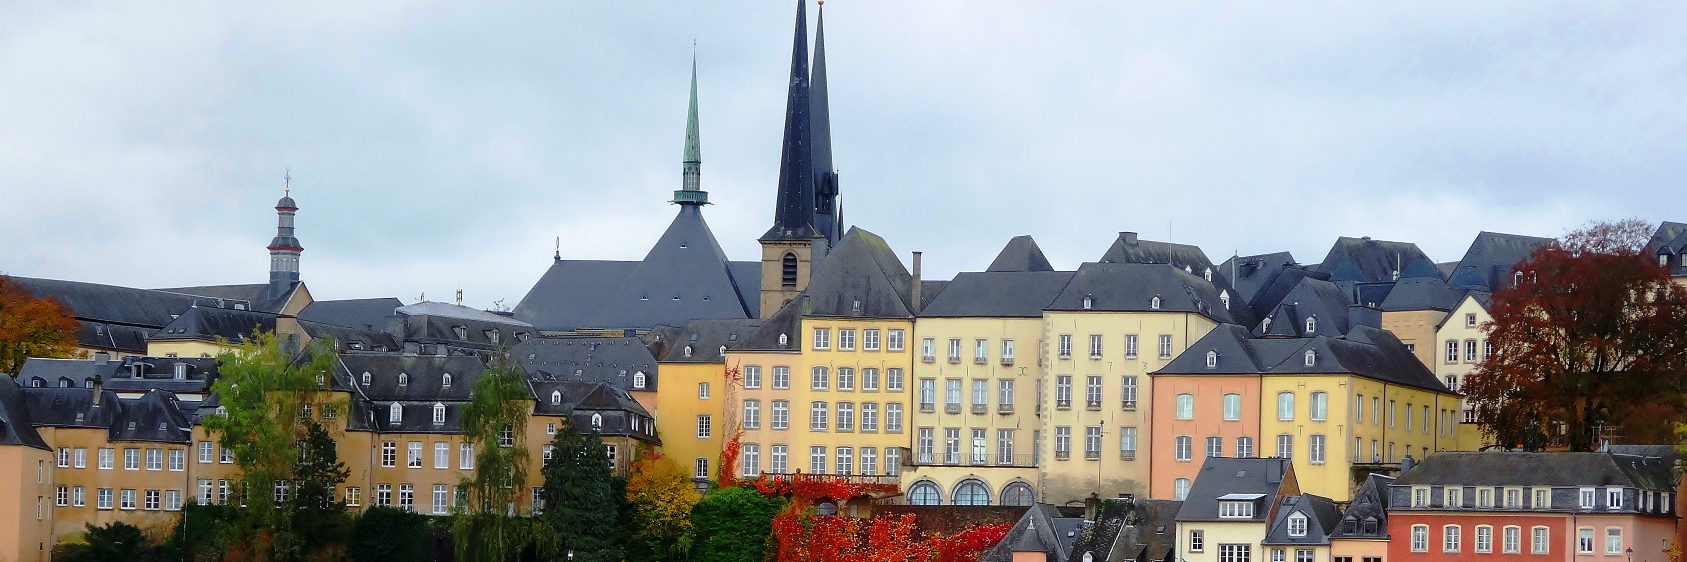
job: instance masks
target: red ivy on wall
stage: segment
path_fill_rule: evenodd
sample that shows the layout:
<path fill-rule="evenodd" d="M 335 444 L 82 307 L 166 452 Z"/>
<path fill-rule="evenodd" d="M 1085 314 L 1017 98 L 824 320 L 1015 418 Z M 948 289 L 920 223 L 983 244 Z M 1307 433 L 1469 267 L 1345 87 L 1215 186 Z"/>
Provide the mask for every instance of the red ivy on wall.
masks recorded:
<path fill-rule="evenodd" d="M 787 512 L 775 518 L 772 530 L 778 544 L 776 562 L 976 562 L 984 551 L 994 546 L 1004 538 L 1013 524 L 973 525 L 952 536 L 930 535 L 920 536 L 915 533 L 913 514 L 892 514 L 880 516 L 867 521 L 844 515 L 828 516 L 810 516 Z"/>

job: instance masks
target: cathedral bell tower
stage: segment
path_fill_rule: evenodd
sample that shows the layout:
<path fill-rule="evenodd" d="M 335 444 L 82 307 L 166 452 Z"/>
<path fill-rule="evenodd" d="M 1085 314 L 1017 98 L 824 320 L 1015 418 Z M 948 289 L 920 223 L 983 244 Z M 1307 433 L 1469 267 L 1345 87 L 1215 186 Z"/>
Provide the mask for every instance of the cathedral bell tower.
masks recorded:
<path fill-rule="evenodd" d="M 841 236 L 844 228 L 838 209 L 838 180 L 832 166 L 828 103 L 827 99 L 823 39 L 823 17 L 817 22 L 814 69 L 810 75 L 806 33 L 806 0 L 798 0 L 774 224 L 759 240 L 762 247 L 762 265 L 760 311 L 762 317 L 771 316 L 806 288 L 813 265 L 824 257 Z"/>

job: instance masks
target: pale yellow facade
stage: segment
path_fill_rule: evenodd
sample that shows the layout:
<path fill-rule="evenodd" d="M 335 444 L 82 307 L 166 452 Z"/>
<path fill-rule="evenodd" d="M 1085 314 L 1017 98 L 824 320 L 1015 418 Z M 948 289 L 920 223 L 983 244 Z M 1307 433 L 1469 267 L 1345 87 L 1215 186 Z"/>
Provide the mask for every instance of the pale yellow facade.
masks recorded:
<path fill-rule="evenodd" d="M 1302 491 L 1342 502 L 1349 501 L 1356 488 L 1351 479 L 1351 466 L 1356 463 L 1397 463 L 1408 454 L 1418 461 L 1439 450 L 1460 450 L 1455 424 L 1451 423 L 1459 400 L 1454 395 L 1398 385 L 1348 374 L 1269 375 L 1262 378 L 1260 456 L 1291 456 Z M 1318 393 L 1326 403 L 1321 420 L 1314 411 Z M 1281 446 L 1287 437 L 1288 448 Z"/>
<path fill-rule="evenodd" d="M 929 482 L 937 487 L 941 503 L 977 502 L 976 488 L 967 488 L 973 494 L 957 494 L 963 483 L 981 484 L 988 493 L 987 504 L 1024 503 L 1025 497 L 1005 498 L 1010 486 L 1022 483 L 1033 491 L 1041 488 L 1035 443 L 1042 428 L 1035 394 L 1045 375 L 1039 361 L 1044 326 L 1041 318 L 976 317 L 972 318 L 921 318 L 915 327 L 915 340 L 919 354 L 912 371 L 915 410 L 911 417 L 913 464 L 902 476 L 902 489 L 909 490 L 918 483 Z M 949 404 L 949 385 L 959 388 L 958 402 Z M 929 383 L 932 392 L 929 408 L 920 393 Z M 959 354 L 951 358 L 949 350 L 958 345 Z M 928 358 L 924 353 L 928 341 L 933 351 Z"/>
<path fill-rule="evenodd" d="M 1048 311 L 1044 315 L 1044 359 L 1047 371 L 1037 397 L 1043 412 L 1039 452 L 1044 471 L 1038 500 L 1056 504 L 1083 499 L 1093 493 L 1108 497 L 1123 493 L 1149 496 L 1149 453 L 1166 454 L 1151 438 L 1152 382 L 1148 373 L 1158 370 L 1217 325 L 1213 320 L 1195 313 L 1165 312 Z M 1134 430 L 1134 451 L 1127 450 L 1122 436 Z M 1099 341 L 1099 350 L 1092 350 L 1092 341 Z"/>
<path fill-rule="evenodd" d="M 743 428 L 740 475 L 775 473 L 841 474 L 871 476 L 898 476 L 904 450 L 908 446 L 910 373 L 914 357 L 910 345 L 914 323 L 904 319 L 804 317 L 796 334 L 784 334 L 794 351 L 786 352 L 726 352 L 726 364 L 742 366 L 746 380 L 730 413 Z M 868 345 L 876 337 L 877 348 Z"/>
<path fill-rule="evenodd" d="M 1265 552 L 1259 544 L 1264 540 L 1267 529 L 1267 521 L 1240 521 L 1234 522 L 1212 521 L 1180 521 L 1177 525 L 1178 532 L 1176 544 L 1179 562 L 1220 562 L 1220 553 L 1222 545 L 1246 545 L 1250 554 L 1245 560 L 1256 561 L 1266 561 Z M 1192 537 L 1197 531 L 1200 535 L 1200 547 L 1197 551 L 1192 544 Z M 1268 501 L 1264 506 L 1268 508 L 1273 504 Z"/>
<path fill-rule="evenodd" d="M 1369 559 L 1374 559 L 1386 562 L 1389 548 L 1389 540 L 1383 539 L 1339 539 L 1332 539 L 1329 548 L 1329 554 L 1333 557 L 1349 557 L 1353 560 L 1358 561 Z"/>
<path fill-rule="evenodd" d="M 713 480 L 721 458 L 722 445 L 736 429 L 735 420 L 726 415 L 726 405 L 744 392 L 737 385 L 729 384 L 724 375 L 724 366 L 719 363 L 692 363 L 668 362 L 659 364 L 660 381 L 656 395 L 655 421 L 663 454 L 685 468 L 693 477 Z"/>
<path fill-rule="evenodd" d="M 1436 310 L 1413 310 L 1409 311 L 1386 311 L 1381 313 L 1381 327 L 1391 332 L 1417 356 L 1420 361 L 1433 369 L 1434 349 L 1436 328 L 1448 313 Z"/>
<path fill-rule="evenodd" d="M 1437 376 L 1451 389 L 1456 391 L 1462 387 L 1467 377 L 1476 371 L 1479 362 L 1487 357 L 1490 352 L 1487 339 L 1487 325 L 1493 320 L 1487 310 L 1477 299 L 1467 295 L 1446 319 L 1437 331 L 1437 351 L 1431 366 Z M 1483 436 L 1479 426 L 1467 412 L 1473 407 L 1466 401 L 1461 401 L 1457 421 L 1460 440 L 1472 451 L 1491 443 Z"/>

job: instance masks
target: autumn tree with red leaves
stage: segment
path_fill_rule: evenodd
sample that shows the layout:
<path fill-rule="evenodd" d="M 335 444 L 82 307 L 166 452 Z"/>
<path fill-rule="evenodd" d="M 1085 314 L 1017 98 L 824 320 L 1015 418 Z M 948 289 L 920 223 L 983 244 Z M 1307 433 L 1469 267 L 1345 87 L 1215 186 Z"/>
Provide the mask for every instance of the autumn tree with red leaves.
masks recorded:
<path fill-rule="evenodd" d="M 79 327 L 68 309 L 50 297 L 36 297 L 21 284 L 6 276 L 0 275 L 0 373 L 16 375 L 29 357 L 62 358 L 68 357 L 75 352 L 76 342 L 75 336 Z"/>
<path fill-rule="evenodd" d="M 1484 433 L 1500 445 L 1535 450 L 1547 448 L 1553 436 L 1562 435 L 1571 451 L 1588 451 L 1597 446 L 1600 427 L 1620 426 L 1629 443 L 1669 443 L 1674 424 L 1687 414 L 1687 289 L 1672 283 L 1667 271 L 1644 252 L 1652 226 L 1633 219 L 1614 223 L 1595 223 L 1539 248 L 1515 269 L 1514 285 L 1494 292 L 1487 338 L 1494 354 L 1485 359 L 1463 387 L 1479 414 Z"/>

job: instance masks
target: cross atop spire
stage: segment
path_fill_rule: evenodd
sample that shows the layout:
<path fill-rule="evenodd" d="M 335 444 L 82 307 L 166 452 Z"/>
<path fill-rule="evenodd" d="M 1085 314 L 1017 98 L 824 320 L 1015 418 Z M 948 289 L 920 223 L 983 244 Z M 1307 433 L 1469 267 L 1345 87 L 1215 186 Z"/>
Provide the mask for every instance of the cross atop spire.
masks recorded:
<path fill-rule="evenodd" d="M 284 169 L 284 195 L 290 195 L 290 166 L 286 166 Z"/>

